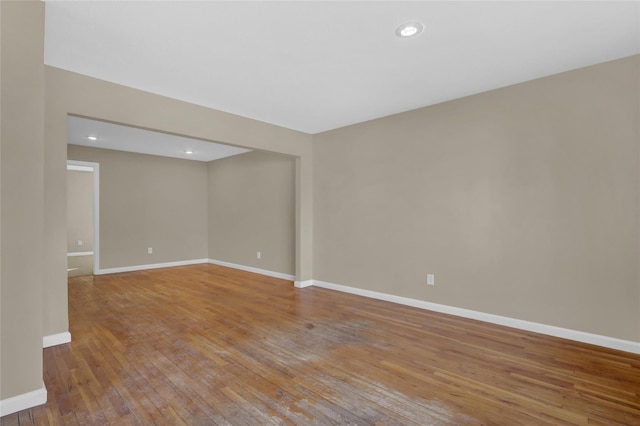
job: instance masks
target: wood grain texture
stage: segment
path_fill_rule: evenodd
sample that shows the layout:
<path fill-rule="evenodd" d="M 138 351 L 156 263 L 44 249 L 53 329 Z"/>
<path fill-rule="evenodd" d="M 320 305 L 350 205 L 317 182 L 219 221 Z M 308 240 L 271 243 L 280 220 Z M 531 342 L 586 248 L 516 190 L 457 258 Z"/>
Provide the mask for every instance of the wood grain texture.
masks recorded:
<path fill-rule="evenodd" d="M 33 409 L 35 425 L 264 425 L 268 424 L 449 425 L 640 425 L 640 356 L 314 287 L 295 289 L 291 282 L 206 264 L 103 276 L 69 278 L 69 312 L 73 343 L 44 349 L 44 376 L 49 398 L 47 404 Z M 16 415 L 3 419 L 3 425 L 17 424 Z"/>

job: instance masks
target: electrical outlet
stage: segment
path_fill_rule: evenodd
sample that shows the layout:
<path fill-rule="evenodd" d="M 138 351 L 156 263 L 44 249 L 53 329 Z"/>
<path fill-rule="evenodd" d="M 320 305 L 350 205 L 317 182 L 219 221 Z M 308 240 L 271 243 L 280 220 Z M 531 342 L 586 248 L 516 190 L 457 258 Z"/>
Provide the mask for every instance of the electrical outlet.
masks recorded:
<path fill-rule="evenodd" d="M 77 240 L 77 244 L 78 246 L 82 246 L 83 245 L 83 241 L 81 240 Z"/>
<path fill-rule="evenodd" d="M 256 254 L 257 259 L 261 259 L 261 252 L 259 251 L 257 251 Z"/>
<path fill-rule="evenodd" d="M 434 274 L 427 274 L 427 285 L 434 286 L 435 284 L 435 278 Z"/>
<path fill-rule="evenodd" d="M 147 252 L 148 254 L 152 254 L 153 253 L 153 249 L 152 247 L 148 247 Z"/>

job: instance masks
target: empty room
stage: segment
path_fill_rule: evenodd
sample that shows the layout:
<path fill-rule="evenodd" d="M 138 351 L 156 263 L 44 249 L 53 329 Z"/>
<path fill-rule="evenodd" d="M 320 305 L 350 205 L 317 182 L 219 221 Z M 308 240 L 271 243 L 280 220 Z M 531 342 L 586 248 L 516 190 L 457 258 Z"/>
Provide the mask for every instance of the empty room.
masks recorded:
<path fill-rule="evenodd" d="M 50 1 L 0 1 L 0 425 L 345 425 L 640 425 L 640 1 L 457 2 L 211 1 Z"/>

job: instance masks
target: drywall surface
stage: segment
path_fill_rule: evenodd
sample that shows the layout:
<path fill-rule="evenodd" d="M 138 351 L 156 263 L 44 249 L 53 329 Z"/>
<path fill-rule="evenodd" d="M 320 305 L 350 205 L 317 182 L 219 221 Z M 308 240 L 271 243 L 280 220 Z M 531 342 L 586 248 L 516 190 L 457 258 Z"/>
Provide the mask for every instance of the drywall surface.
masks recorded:
<path fill-rule="evenodd" d="M 0 400 L 40 390 L 42 386 L 43 288 L 44 136 L 44 67 L 43 63 L 44 41 L 44 2 L 0 2 L 1 80 L 0 187 L 0 288 L 1 292 L 0 319 Z"/>
<path fill-rule="evenodd" d="M 93 222 L 94 218 L 93 205 L 93 172 L 87 171 L 67 170 L 67 253 L 89 252 L 93 252 Z M 82 242 L 81 246 L 78 241 Z"/>
<path fill-rule="evenodd" d="M 314 279 L 633 341 L 640 341 L 640 289 L 638 273 L 638 212 L 639 134 L 638 130 L 639 58 L 634 56 L 328 132 L 314 136 Z M 426 274 L 435 274 L 435 286 L 426 286 Z"/>
<path fill-rule="evenodd" d="M 295 159 L 286 155 L 253 151 L 248 153 L 210 162 L 208 166 L 208 207 L 209 258 L 291 275 L 295 272 Z M 260 260 L 256 253 L 260 251 Z"/>
<path fill-rule="evenodd" d="M 105 269 L 207 258 L 207 203 L 206 199 L 207 165 L 203 162 L 78 146 L 68 145 L 68 156 L 70 160 L 100 163 L 100 269 Z M 152 253 L 148 254 L 148 248 L 152 248 Z"/>

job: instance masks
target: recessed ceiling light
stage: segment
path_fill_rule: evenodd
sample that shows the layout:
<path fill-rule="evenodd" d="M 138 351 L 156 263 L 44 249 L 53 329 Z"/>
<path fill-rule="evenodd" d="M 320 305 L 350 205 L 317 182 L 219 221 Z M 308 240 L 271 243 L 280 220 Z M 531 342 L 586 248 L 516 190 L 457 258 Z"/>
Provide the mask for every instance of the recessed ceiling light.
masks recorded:
<path fill-rule="evenodd" d="M 184 153 L 189 154 L 193 154 L 193 151 L 190 149 L 188 149 L 184 151 L 186 152 Z"/>
<path fill-rule="evenodd" d="M 88 136 L 87 139 L 94 141 L 96 141 L 98 138 L 94 136 Z"/>
<path fill-rule="evenodd" d="M 396 30 L 396 35 L 402 38 L 406 38 L 415 36 L 419 34 L 423 31 L 424 27 L 421 23 L 417 22 L 409 22 L 411 23 L 406 23 L 399 26 Z"/>

